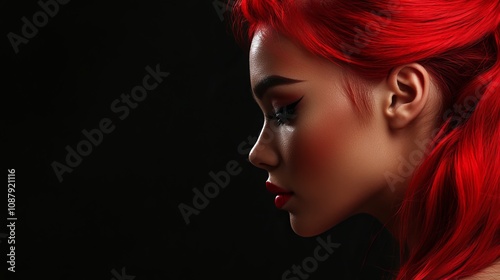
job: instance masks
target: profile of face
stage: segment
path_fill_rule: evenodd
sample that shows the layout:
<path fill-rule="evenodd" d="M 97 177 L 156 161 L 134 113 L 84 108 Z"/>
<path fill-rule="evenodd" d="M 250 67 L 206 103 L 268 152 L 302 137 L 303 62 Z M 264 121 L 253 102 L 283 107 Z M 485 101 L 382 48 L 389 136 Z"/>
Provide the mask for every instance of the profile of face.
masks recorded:
<path fill-rule="evenodd" d="M 397 192 L 388 187 L 386 172 L 398 172 L 398 157 L 407 154 L 415 147 L 408 144 L 415 135 L 413 130 L 395 129 L 396 107 L 404 108 L 394 103 L 409 103 L 416 98 L 425 103 L 429 86 L 428 81 L 419 80 L 418 68 L 401 71 L 395 78 L 395 85 L 407 82 L 410 88 L 419 84 L 424 86 L 407 100 L 398 96 L 398 89 L 392 90 L 390 84 L 384 80 L 379 83 L 366 83 L 372 94 L 371 101 L 374 109 L 369 119 L 363 119 L 345 91 L 342 78 L 348 71 L 336 64 L 312 54 L 286 37 L 266 27 L 261 27 L 254 35 L 249 51 L 250 80 L 256 102 L 265 116 L 260 136 L 249 154 L 251 164 L 268 171 L 268 188 L 274 193 L 283 192 L 276 197 L 276 207 L 289 212 L 291 228 L 299 235 L 306 237 L 319 234 L 357 213 L 369 213 L 384 222 L 393 213 Z M 413 108 L 410 114 L 418 114 L 417 109 Z"/>

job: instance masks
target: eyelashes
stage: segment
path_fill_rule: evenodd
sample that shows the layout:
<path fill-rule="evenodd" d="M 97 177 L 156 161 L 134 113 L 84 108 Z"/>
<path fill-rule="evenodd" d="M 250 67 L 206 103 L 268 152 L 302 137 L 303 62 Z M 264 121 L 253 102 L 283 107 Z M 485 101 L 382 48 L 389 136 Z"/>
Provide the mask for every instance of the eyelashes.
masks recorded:
<path fill-rule="evenodd" d="M 266 117 L 269 120 L 275 120 L 275 121 L 278 126 L 286 124 L 296 117 L 295 109 L 297 105 L 302 99 L 304 97 L 301 97 L 301 98 L 294 102 L 288 105 L 281 107 L 277 110 L 271 114 L 267 114 Z"/>

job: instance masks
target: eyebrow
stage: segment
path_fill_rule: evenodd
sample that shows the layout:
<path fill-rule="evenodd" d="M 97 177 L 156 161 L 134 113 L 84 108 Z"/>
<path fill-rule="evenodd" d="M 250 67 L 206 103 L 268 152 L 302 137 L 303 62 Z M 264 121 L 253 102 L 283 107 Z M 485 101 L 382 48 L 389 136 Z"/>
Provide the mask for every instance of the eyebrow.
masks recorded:
<path fill-rule="evenodd" d="M 275 87 L 281 85 L 286 85 L 293 84 L 301 82 L 304 82 L 301 80 L 297 80 L 281 76 L 275 75 L 270 75 L 272 76 L 268 76 L 263 79 L 259 81 L 253 89 L 253 93 L 257 99 L 261 100 L 266 91 L 273 87 Z"/>

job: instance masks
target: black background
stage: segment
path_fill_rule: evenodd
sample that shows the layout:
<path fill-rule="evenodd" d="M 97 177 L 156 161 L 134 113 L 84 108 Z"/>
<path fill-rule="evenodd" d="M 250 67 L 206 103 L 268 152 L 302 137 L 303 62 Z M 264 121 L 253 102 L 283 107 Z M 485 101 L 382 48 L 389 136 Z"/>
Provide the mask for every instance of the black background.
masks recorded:
<path fill-rule="evenodd" d="M 73 0 L 66 4 L 25 44 L 20 44 L 17 55 L 8 38 L 9 31 L 22 36 L 23 16 L 32 22 L 33 15 L 42 9 L 36 1 L 6 1 L 1 4 L 3 86 L 2 95 L 6 126 L 2 133 L 2 145 L 7 156 L 5 168 L 16 168 L 16 273 L 6 272 L 6 279 L 116 280 L 205 279 L 281 279 L 285 271 L 313 256 L 318 243 L 315 237 L 303 238 L 296 236 L 290 228 L 288 214 L 275 208 L 272 196 L 264 188 L 267 173 L 252 166 L 246 158 L 253 138 L 258 136 L 263 119 L 250 94 L 247 57 L 235 42 L 228 26 L 229 14 L 220 12 L 212 0 L 184 1 L 124 1 L 117 3 Z M 390 235 L 371 216 L 359 215 L 348 220 L 319 237 L 341 244 L 307 279 L 382 279 L 381 271 L 391 268 L 390 263 L 396 255 Z M 213 180 L 208 173 L 224 170 L 229 161 L 236 161 L 242 173 L 230 177 L 229 184 L 186 224 L 178 208 L 181 203 L 193 206 L 194 188 L 200 190 Z M 64 164 L 68 145 L 74 149 L 85 137 L 81 131 L 96 129 L 103 118 L 109 118 L 115 127 L 70 173 L 64 173 L 61 183 L 52 168 L 53 162 Z M 148 65 L 155 70 L 156 65 L 169 75 L 123 120 L 109 106 L 123 94 L 130 94 L 132 88 L 141 84 Z M 8 254 L 7 238 L 1 237 L 2 259 Z M 1 233 L 9 233 L 4 226 Z"/>

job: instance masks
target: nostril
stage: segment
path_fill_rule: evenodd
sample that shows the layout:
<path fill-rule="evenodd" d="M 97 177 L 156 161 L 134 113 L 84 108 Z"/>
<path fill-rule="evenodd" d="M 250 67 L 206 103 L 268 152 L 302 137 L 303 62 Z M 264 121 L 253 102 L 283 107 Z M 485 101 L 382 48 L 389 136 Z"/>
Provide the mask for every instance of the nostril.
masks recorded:
<path fill-rule="evenodd" d="M 255 167 L 263 168 L 262 165 L 263 165 L 262 158 L 259 157 L 258 154 L 255 149 L 255 145 L 254 147 L 250 152 L 248 158 L 248 159 L 252 165 L 257 166 Z"/>
<path fill-rule="evenodd" d="M 268 170 L 272 168 L 278 164 L 278 150 L 275 146 L 273 142 L 269 139 L 263 136 L 264 134 L 264 129 L 259 136 L 257 140 L 250 151 L 248 156 L 248 160 L 255 166 L 262 169 Z"/>

